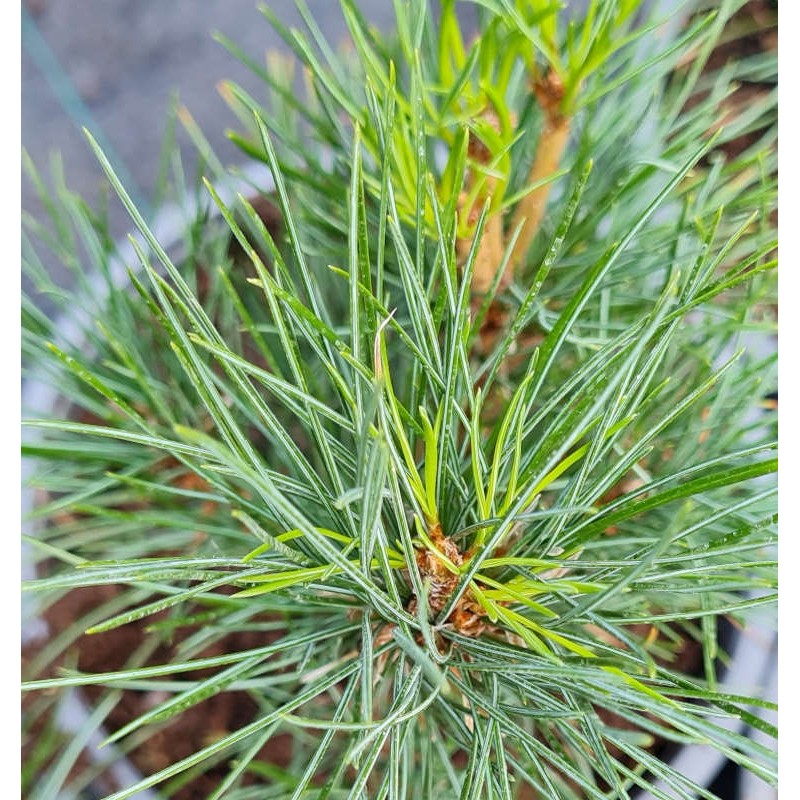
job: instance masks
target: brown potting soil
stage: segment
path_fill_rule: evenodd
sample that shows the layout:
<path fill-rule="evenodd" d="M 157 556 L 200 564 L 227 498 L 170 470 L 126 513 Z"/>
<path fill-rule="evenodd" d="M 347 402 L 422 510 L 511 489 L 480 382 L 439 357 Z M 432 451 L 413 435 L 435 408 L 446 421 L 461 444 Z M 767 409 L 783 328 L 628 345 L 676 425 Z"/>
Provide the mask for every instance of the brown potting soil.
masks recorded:
<path fill-rule="evenodd" d="M 736 13 L 728 24 L 726 40 L 720 43 L 711 53 L 704 67 L 704 73 L 710 74 L 730 63 L 771 51 L 778 51 L 777 3 L 772 0 L 749 0 Z M 740 82 L 735 91 L 724 100 L 717 123 L 711 133 L 729 124 L 758 100 L 774 89 L 774 83 L 750 80 Z M 755 128 L 719 145 L 714 149 L 722 152 L 729 161 L 735 159 L 759 140 L 765 130 Z M 699 102 L 700 96 L 689 101 L 687 109 Z"/>
<path fill-rule="evenodd" d="M 185 710 L 129 753 L 130 762 L 144 775 L 153 774 L 250 723 L 256 716 L 258 707 L 245 691 L 233 691 L 216 694 Z M 77 653 L 77 670 L 88 673 L 112 672 L 125 668 L 130 657 L 151 634 L 147 628 L 165 617 L 163 612 L 101 633 L 81 635 L 71 652 Z M 122 591 L 117 586 L 94 586 L 70 591 L 42 615 L 51 632 L 64 630 L 93 609 L 113 599 Z M 120 699 L 104 722 L 104 729 L 109 733 L 120 729 L 168 698 L 167 693 L 123 690 Z M 275 641 L 282 635 L 280 631 L 248 631 L 227 634 L 191 657 L 203 658 L 260 647 Z M 209 796 L 229 771 L 228 758 L 195 777 L 171 796 L 178 800 L 198 800 Z M 161 643 L 143 666 L 165 664 L 177 661 L 178 645 L 199 629 L 197 625 L 174 630 L 171 641 Z M 279 734 L 271 738 L 257 758 L 283 768 L 289 764 L 292 752 L 291 736 Z M 86 686 L 80 690 L 89 705 L 95 706 L 108 690 L 101 686 Z M 213 674 L 213 670 L 193 670 L 184 674 L 179 672 L 170 675 L 171 680 L 194 680 Z M 23 664 L 33 658 L 41 644 L 35 642 L 23 648 Z M 104 776 L 99 785 L 108 792 L 120 789 L 109 776 Z M 78 766 L 85 766 L 90 759 L 84 754 Z M 245 785 L 252 782 L 252 775 L 243 779 Z M 55 663 L 48 671 L 57 675 Z"/>
<path fill-rule="evenodd" d="M 151 775 L 246 725 L 256 717 L 258 707 L 246 692 L 220 692 L 183 711 L 129 753 L 129 759 L 142 775 Z M 148 628 L 166 617 L 163 612 L 101 633 L 81 635 L 69 653 L 77 655 L 77 663 L 70 662 L 71 666 L 88 673 L 110 672 L 125 668 L 130 657 L 151 634 Z M 94 609 L 118 596 L 122 588 L 114 586 L 95 586 L 71 591 L 45 611 L 42 617 L 53 634 L 62 631 Z M 117 731 L 168 698 L 153 692 L 125 690 L 102 725 L 107 732 Z M 278 631 L 254 632 L 228 633 L 193 657 L 202 658 L 264 646 L 283 635 Z M 171 795 L 176 800 L 200 800 L 208 797 L 229 772 L 228 758 L 195 777 Z M 196 632 L 199 627 L 190 625 L 175 630 L 169 639 L 160 644 L 142 666 L 173 663 L 180 643 Z M 274 735 L 256 758 L 283 768 L 290 763 L 293 742 L 288 734 Z M 277 240 L 282 230 L 280 211 L 269 198 L 256 194 L 249 201 L 273 238 Z M 36 746 L 36 737 L 44 733 L 49 720 L 37 718 L 30 729 L 30 740 L 23 745 L 22 760 L 25 764 Z M 249 258 L 238 243 L 231 238 L 229 253 L 235 267 L 244 273 L 248 272 Z M 23 673 L 45 643 L 34 640 L 23 647 L 22 656 Z M 108 690 L 100 686 L 87 686 L 80 690 L 89 705 L 95 705 Z M 96 787 L 108 794 L 121 788 L 108 773 L 97 780 Z M 200 264 L 197 273 L 199 296 L 207 295 L 210 278 Z M 171 680 L 192 680 L 212 674 L 214 670 L 171 674 Z M 73 775 L 87 767 L 94 759 L 84 750 L 72 770 Z M 86 423 L 103 423 L 82 410 L 75 417 Z M 56 675 L 66 657 L 62 655 L 57 663 L 49 665 L 48 675 Z M 32 704 L 33 695 L 26 695 L 23 701 L 23 714 Z M 245 776 L 242 782 L 246 785 L 254 780 L 252 776 Z M 266 254 L 259 254 L 267 264 Z M 46 677 L 27 675 L 31 679 Z"/>

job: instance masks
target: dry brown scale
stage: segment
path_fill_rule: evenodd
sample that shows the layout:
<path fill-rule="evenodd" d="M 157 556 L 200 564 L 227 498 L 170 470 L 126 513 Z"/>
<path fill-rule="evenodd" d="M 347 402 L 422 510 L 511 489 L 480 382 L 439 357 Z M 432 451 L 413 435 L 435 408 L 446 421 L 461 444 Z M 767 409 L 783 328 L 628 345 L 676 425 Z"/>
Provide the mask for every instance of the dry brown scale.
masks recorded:
<path fill-rule="evenodd" d="M 437 616 L 445 607 L 456 588 L 460 579 L 458 574 L 452 571 L 441 557 L 434 551 L 427 549 L 417 549 L 415 559 L 422 578 L 428 584 L 428 605 L 431 616 Z M 486 612 L 476 600 L 469 588 L 461 596 L 446 622 L 461 634 L 472 637 L 478 636 L 491 627 L 487 620 Z M 470 553 L 462 554 L 453 540 L 443 534 L 440 523 L 436 523 L 429 531 L 429 537 L 436 548 L 452 565 L 459 567 L 469 559 Z M 408 604 L 408 612 L 415 613 L 418 607 L 418 599 L 414 596 Z"/>

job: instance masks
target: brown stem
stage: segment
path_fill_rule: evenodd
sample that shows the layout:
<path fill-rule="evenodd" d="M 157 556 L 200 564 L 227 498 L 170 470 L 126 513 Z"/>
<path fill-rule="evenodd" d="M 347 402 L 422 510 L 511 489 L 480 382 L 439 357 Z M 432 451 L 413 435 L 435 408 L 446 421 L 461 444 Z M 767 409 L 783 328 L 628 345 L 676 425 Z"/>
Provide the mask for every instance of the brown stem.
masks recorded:
<path fill-rule="evenodd" d="M 522 224 L 521 230 L 510 257 L 509 266 L 512 274 L 516 271 L 526 255 L 535 236 L 539 229 L 552 183 L 546 183 L 526 195 L 518 204 L 512 220 L 512 231 Z M 549 177 L 557 171 L 570 131 L 570 120 L 562 117 L 555 125 L 548 123 L 545 127 L 537 149 L 536 156 L 529 178 L 529 183 L 534 183 Z"/>
<path fill-rule="evenodd" d="M 557 171 L 570 133 L 571 119 L 562 113 L 561 106 L 564 94 L 564 88 L 557 74 L 551 70 L 545 77 L 535 82 L 533 88 L 540 105 L 545 114 L 545 124 L 538 143 L 528 182 L 532 184 L 549 178 Z M 509 271 L 512 276 L 523 261 L 540 226 L 552 184 L 548 182 L 527 194 L 517 205 L 510 230 L 513 231 L 522 226 L 509 261 Z"/>
<path fill-rule="evenodd" d="M 471 303 L 473 314 L 477 312 L 486 294 L 492 286 L 501 263 L 505 245 L 504 239 L 502 214 L 496 211 L 487 216 L 476 252 L 471 281 Z M 488 197 L 492 198 L 497 188 L 497 179 L 487 175 L 471 207 L 465 209 L 466 195 L 461 198 L 462 213 L 466 213 L 468 228 L 474 229 L 481 210 Z M 471 131 L 468 146 L 468 154 L 475 162 L 488 167 L 493 157 L 489 149 L 479 136 Z M 473 242 L 472 238 L 466 237 L 457 241 L 458 256 L 461 263 L 465 261 Z M 486 110 L 481 117 L 498 131 L 501 122 L 492 110 Z M 475 184 L 475 174 L 468 173 L 466 181 L 467 190 Z M 480 342 L 481 350 L 486 350 L 483 331 L 482 329 Z"/>
<path fill-rule="evenodd" d="M 482 237 L 477 249 L 471 286 L 473 296 L 486 294 L 491 286 L 501 262 L 504 249 L 502 215 L 497 212 L 488 217 L 485 223 Z"/>
<path fill-rule="evenodd" d="M 472 293 L 481 295 L 486 293 L 490 287 L 500 263 L 504 249 L 502 215 L 496 212 L 487 217 L 477 249 L 471 285 Z M 496 190 L 497 181 L 494 177 L 486 176 L 482 187 L 470 209 L 461 209 L 466 212 L 469 227 L 473 230 L 485 200 L 493 196 Z M 493 154 L 479 136 L 472 132 L 469 137 L 468 154 L 474 161 L 484 166 L 490 166 Z M 497 130 L 501 127 L 499 119 L 492 110 L 485 110 L 482 115 L 482 119 Z M 473 239 L 463 239 L 458 241 L 459 255 L 463 263 L 466 258 Z M 475 183 L 475 174 L 469 173 L 466 180 L 467 189 Z"/>
<path fill-rule="evenodd" d="M 571 117 L 563 112 L 564 88 L 559 75 L 552 68 L 543 76 L 533 81 L 532 88 L 545 117 L 529 179 L 530 185 L 547 180 L 557 171 L 570 134 Z M 508 286 L 522 263 L 540 227 L 552 184 L 548 182 L 530 192 L 522 198 L 516 207 L 510 230 L 520 231 L 509 259 L 508 266 L 497 287 L 498 295 Z M 477 251 L 471 286 L 471 304 L 474 314 L 480 307 L 483 300 L 496 278 L 506 244 L 504 235 L 502 213 L 496 212 L 487 219 Z M 505 325 L 508 317 L 508 309 L 496 298 L 491 304 L 480 331 L 476 347 L 479 352 L 488 353 Z M 495 179 L 487 178 L 485 187 L 473 206 L 466 210 L 470 227 L 474 226 L 478 213 L 478 201 L 482 202 L 495 191 Z M 469 155 L 479 163 L 488 164 L 490 154 L 479 138 L 471 135 L 469 145 Z M 461 263 L 465 260 L 472 241 L 466 238 L 458 241 L 458 252 Z M 468 176 L 468 186 L 472 181 L 472 176 Z M 491 119 L 490 112 L 483 119 Z"/>
<path fill-rule="evenodd" d="M 501 263 L 504 250 L 503 222 L 501 213 L 494 213 L 486 219 L 481 238 L 477 247 L 471 282 L 470 303 L 473 315 L 477 314 L 485 296 L 491 287 Z M 493 333 L 495 328 L 502 324 L 502 320 L 496 319 L 501 310 L 494 301 L 480 330 L 478 346 L 482 353 L 489 352 L 494 337 Z M 460 254 L 462 261 L 466 260 L 471 241 L 461 241 Z M 472 225 L 477 215 L 477 210 L 473 209 L 470 221 Z M 489 178 L 490 192 L 494 187 L 494 180 Z M 508 280 L 500 279 L 503 285 L 507 284 Z M 497 289 L 502 291 L 502 285 Z"/>

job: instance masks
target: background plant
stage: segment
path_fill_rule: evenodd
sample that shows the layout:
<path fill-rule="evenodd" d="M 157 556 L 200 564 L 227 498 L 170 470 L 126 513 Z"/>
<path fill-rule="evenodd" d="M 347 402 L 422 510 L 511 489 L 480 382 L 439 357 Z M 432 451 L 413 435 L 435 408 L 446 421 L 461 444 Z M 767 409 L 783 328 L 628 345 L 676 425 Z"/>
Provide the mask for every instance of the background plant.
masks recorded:
<path fill-rule="evenodd" d="M 34 235 L 76 271 L 76 293 L 58 293 L 26 246 L 26 262 L 40 289 L 87 317 L 72 341 L 26 299 L 24 355 L 66 398 L 62 419 L 32 420 L 41 436 L 25 446 L 38 465 L 32 484 L 47 496 L 34 515 L 41 527 L 28 541 L 41 561 L 35 597 L 47 608 L 71 589 L 111 585 L 124 588 L 34 656 L 28 690 L 105 685 L 91 721 L 99 727 L 122 691 L 166 693 L 166 700 L 109 737 L 125 752 L 213 694 L 245 690 L 257 707 L 252 720 L 112 797 L 156 785 L 171 797 L 195 774 L 221 767 L 216 797 L 588 797 L 627 796 L 640 786 L 660 796 L 690 797 L 701 791 L 652 752 L 653 741 L 710 741 L 729 758 L 774 782 L 774 753 L 722 724 L 732 718 L 772 730 L 748 711 L 759 702 L 720 690 L 719 619 L 743 620 L 775 599 L 775 418 L 760 402 L 776 385 L 774 355 L 761 356 L 749 337 L 774 332 L 775 95 L 768 92 L 722 132 L 712 133 L 736 81 L 774 76 L 774 60 L 764 56 L 711 71 L 702 67 L 737 2 L 695 15 L 681 35 L 652 49 L 652 20 L 638 3 L 590 3 L 586 17 L 569 21 L 553 3 L 481 0 L 481 36 L 470 44 L 449 1 L 435 20 L 426 3 L 397 3 L 397 37 L 388 40 L 366 27 L 353 3 L 343 2 L 355 50 L 335 56 L 301 3 L 308 32 L 279 29 L 304 66 L 308 94 L 298 98 L 292 68 L 273 59 L 264 71 L 265 103 L 228 84 L 222 87 L 246 130 L 231 136 L 270 168 L 282 222 L 279 236 L 254 208 L 259 185 L 227 201 L 230 180 L 185 109 L 178 114 L 200 150 L 205 178 L 194 186 L 182 252 L 166 252 L 91 139 L 99 158 L 140 233 L 129 275 L 134 290 L 119 289 L 104 221 L 58 182 L 40 188 L 55 233 L 33 225 Z M 154 623 L 124 669 L 103 675 L 78 672 L 60 655 L 85 628 L 98 633 L 144 619 Z M 79 745 L 31 727 L 30 796 L 53 796 L 63 780 L 79 788 L 93 773 L 74 777 Z M 674 660 L 686 637 L 702 645 L 702 674 L 685 674 Z M 281 731 L 294 737 L 287 765 L 271 765 L 262 748 Z M 64 693 L 36 693 L 29 724 L 48 718 Z M 748 150 L 727 159 L 723 145 L 745 129 L 759 134 Z M 261 635 L 261 646 L 225 649 L 231 630 Z M 153 654 L 179 630 L 187 631 L 170 661 Z M 101 304 L 87 276 L 94 272 L 106 286 Z M 175 185 L 185 184 L 179 161 L 170 155 Z M 222 655 L 202 656 L 211 642 L 223 642 Z"/>

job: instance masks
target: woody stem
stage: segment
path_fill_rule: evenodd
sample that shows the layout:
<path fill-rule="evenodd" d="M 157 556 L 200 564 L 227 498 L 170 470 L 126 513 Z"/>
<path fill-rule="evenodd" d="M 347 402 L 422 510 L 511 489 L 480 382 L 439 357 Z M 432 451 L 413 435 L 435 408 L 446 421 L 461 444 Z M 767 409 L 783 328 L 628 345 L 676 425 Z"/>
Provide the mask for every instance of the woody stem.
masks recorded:
<path fill-rule="evenodd" d="M 518 226 L 522 226 L 509 261 L 509 271 L 512 276 L 522 263 L 540 227 L 548 197 L 553 183 L 548 182 L 527 194 L 516 207 L 510 230 L 516 230 Z M 553 115 L 548 118 L 537 147 L 535 159 L 529 177 L 529 183 L 535 183 L 547 179 L 557 171 L 570 133 L 570 118 Z"/>
<path fill-rule="evenodd" d="M 502 214 L 494 213 L 487 217 L 482 236 L 477 249 L 472 277 L 471 288 L 473 297 L 480 297 L 486 294 L 491 286 L 501 262 L 504 248 Z M 490 193 L 494 187 L 490 185 L 489 189 Z"/>

